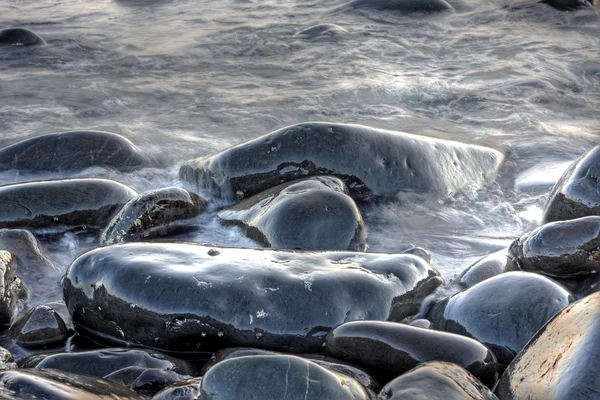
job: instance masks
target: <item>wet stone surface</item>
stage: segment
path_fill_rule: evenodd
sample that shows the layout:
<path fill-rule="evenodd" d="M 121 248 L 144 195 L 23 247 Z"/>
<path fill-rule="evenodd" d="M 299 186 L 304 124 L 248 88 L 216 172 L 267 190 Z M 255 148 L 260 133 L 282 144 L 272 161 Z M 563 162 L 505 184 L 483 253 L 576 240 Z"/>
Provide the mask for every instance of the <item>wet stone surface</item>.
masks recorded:
<path fill-rule="evenodd" d="M 28 29 L 22 28 L 7 28 L 0 30 L 0 45 L 23 46 L 42 45 L 46 43 L 41 37 L 34 32 Z"/>
<path fill-rule="evenodd" d="M 39 305 L 31 309 L 11 326 L 10 333 L 18 345 L 28 348 L 33 348 L 49 346 L 56 346 L 64 343 L 67 339 L 69 334 L 66 325 L 58 313 L 50 307 L 43 305 Z"/>
<path fill-rule="evenodd" d="M 470 266 L 464 271 L 453 281 L 467 287 L 473 286 L 490 278 L 506 272 L 519 271 L 517 264 L 507 255 L 507 250 L 503 250 L 493 253 L 480 259 Z"/>
<path fill-rule="evenodd" d="M 0 250 L 0 326 L 11 324 L 19 311 L 23 308 L 23 304 L 28 296 L 28 290 L 17 275 L 19 264 L 15 256 L 7 251 Z"/>

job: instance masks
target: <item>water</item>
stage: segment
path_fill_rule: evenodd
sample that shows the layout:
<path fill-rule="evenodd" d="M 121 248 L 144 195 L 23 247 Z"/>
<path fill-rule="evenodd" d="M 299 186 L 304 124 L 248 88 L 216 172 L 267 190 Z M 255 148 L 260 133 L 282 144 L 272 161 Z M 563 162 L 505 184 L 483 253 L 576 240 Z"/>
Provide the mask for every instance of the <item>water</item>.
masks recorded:
<path fill-rule="evenodd" d="M 164 159 L 167 167 L 119 175 L 96 168 L 76 175 L 109 177 L 141 191 L 180 183 L 176 173 L 184 160 L 214 153 L 289 124 L 314 120 L 362 124 L 490 146 L 503 151 L 508 157 L 497 180 L 481 191 L 473 188 L 444 201 L 403 198 L 374 205 L 360 205 L 368 227 L 370 252 L 399 252 L 414 244 L 431 250 L 434 264 L 448 280 L 478 258 L 505 247 L 516 237 L 540 223 L 541 211 L 549 189 L 569 163 L 598 142 L 600 98 L 600 19 L 595 8 L 565 13 L 537 3 L 512 8 L 506 0 L 461 3 L 456 13 L 405 16 L 391 12 L 335 10 L 344 1 L 169 0 L 0 0 L 0 27 L 29 27 L 47 40 L 47 47 L 0 47 L 0 147 L 40 134 L 79 129 L 105 130 L 125 135 L 141 148 Z M 234 228 L 221 227 L 214 214 L 221 204 L 212 204 L 211 211 L 197 219 L 198 231 L 184 235 L 184 239 L 230 246 L 257 246 Z M 63 272 L 74 257 L 95 245 L 87 239 L 68 234 L 46 245 L 52 258 Z M 298 31 L 319 23 L 336 23 L 348 33 L 309 41 L 294 36 Z M 34 288 L 36 302 L 58 300 L 61 296 L 59 281 L 53 277 L 50 284 Z M 13 172 L 0 175 L 0 184 L 33 179 Z"/>

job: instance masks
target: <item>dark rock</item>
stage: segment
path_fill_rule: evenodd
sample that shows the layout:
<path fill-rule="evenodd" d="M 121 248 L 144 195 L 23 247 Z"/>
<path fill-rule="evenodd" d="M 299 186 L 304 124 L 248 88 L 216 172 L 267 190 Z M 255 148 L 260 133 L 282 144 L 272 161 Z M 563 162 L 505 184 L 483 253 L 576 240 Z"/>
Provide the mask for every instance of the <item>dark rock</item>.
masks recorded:
<path fill-rule="evenodd" d="M 542 0 L 541 2 L 563 11 L 568 11 L 575 10 L 583 8 L 589 8 L 594 6 L 594 0 Z"/>
<path fill-rule="evenodd" d="M 483 281 L 464 291 L 454 295 L 437 304 L 429 313 L 428 319 L 432 321 L 435 329 L 456 333 L 474 338 L 491 349 L 501 364 L 508 364 L 542 326 L 548 322 L 554 315 L 566 307 L 573 299 L 572 295 L 562 286 L 540 275 L 526 272 L 507 272 Z"/>
<path fill-rule="evenodd" d="M 501 378 L 497 391 L 499 399 L 540 399 L 573 400 L 597 399 L 600 385 L 600 324 L 600 293 L 596 293 L 577 302 L 562 311 L 540 330 L 509 366 Z"/>
<path fill-rule="evenodd" d="M 112 220 L 101 236 L 101 246 L 130 241 L 149 235 L 157 230 L 163 230 L 168 233 L 168 224 L 180 220 L 192 218 L 203 212 L 206 207 L 205 201 L 195 194 L 178 187 L 168 187 L 149 191 L 129 201 Z"/>
<path fill-rule="evenodd" d="M 79 352 L 51 354 L 37 360 L 37 364 L 31 361 L 26 365 L 40 369 L 51 368 L 67 372 L 84 373 L 91 376 L 104 377 L 114 372 L 127 367 L 153 368 L 162 370 L 173 371 L 179 374 L 190 375 L 193 373 L 193 367 L 185 361 L 174 358 L 152 350 L 117 348 L 109 348 L 107 349 Z"/>
<path fill-rule="evenodd" d="M 28 29 L 22 28 L 8 28 L 0 30 L 0 45 L 28 46 L 33 45 L 41 45 L 46 43 L 42 38 L 32 31 Z"/>
<path fill-rule="evenodd" d="M 39 305 L 31 309 L 11 326 L 10 331 L 11 335 L 15 340 L 18 345 L 28 348 L 45 347 L 43 346 L 58 345 L 64 343 L 68 337 L 68 333 L 66 325 L 58 313 L 50 307 L 43 305 Z"/>
<path fill-rule="evenodd" d="M 386 383 L 422 363 L 430 361 L 445 361 L 455 363 L 466 369 L 490 387 L 494 387 L 498 378 L 496 357 L 485 346 L 474 340 L 458 335 L 391 322 L 375 321 L 353 321 L 338 326 L 327 335 L 326 350 L 328 355 L 368 369 L 373 372 L 382 383 Z"/>
<path fill-rule="evenodd" d="M 2 347 L 0 347 L 0 371 L 5 371 L 15 369 L 19 368 L 15 362 L 13 355 L 6 349 Z"/>
<path fill-rule="evenodd" d="M 92 167 L 103 167 L 125 172 L 141 168 L 158 166 L 157 162 L 150 156 L 143 152 L 127 139 L 119 135 L 105 132 L 87 131 L 74 131 L 37 136 L 11 145 L 0 150 L 0 170 L 15 170 L 31 172 L 58 172 L 77 171 Z"/>
<path fill-rule="evenodd" d="M 347 33 L 347 30 L 335 24 L 330 24 L 326 23 L 312 26 L 304 29 L 296 33 L 294 36 L 305 40 L 332 39 L 337 38 L 346 33 Z"/>
<path fill-rule="evenodd" d="M 132 243 L 95 249 L 83 255 L 72 263 L 64 278 L 64 298 L 76 328 L 81 332 L 91 332 L 140 345 L 174 351 L 202 351 L 241 346 L 296 352 L 322 352 L 327 332 L 346 320 L 401 318 L 418 313 L 420 302 L 443 282 L 438 272 L 422 259 L 411 255 L 341 252 L 297 252 L 251 249 L 228 249 L 176 243 Z"/>
<path fill-rule="evenodd" d="M 457 365 L 446 362 L 429 362 L 420 365 L 403 375 L 398 377 L 386 385 L 379 394 L 378 400 L 497 400 L 497 398 L 491 391 L 468 372 Z"/>
<path fill-rule="evenodd" d="M 370 399 L 375 398 L 364 387 L 350 377 L 326 369 L 310 361 L 295 356 L 285 355 L 276 356 L 249 356 L 230 359 L 217 364 L 204 375 L 201 386 L 201 399 L 222 400 L 237 400 L 241 399 L 250 400 L 309 399 L 314 400 L 349 399 Z"/>
<path fill-rule="evenodd" d="M 145 395 L 151 395 L 155 394 L 161 390 L 178 382 L 193 377 L 186 375 L 181 375 L 169 370 L 165 370 L 157 368 L 146 368 L 133 366 L 118 370 L 104 377 L 104 379 L 126 386 L 139 393 Z"/>
<path fill-rule="evenodd" d="M 600 215 L 600 186 L 598 179 L 600 176 L 600 146 L 596 146 L 572 163 L 555 185 L 545 206 L 543 218 L 544 222 L 567 220 L 594 215 Z"/>
<path fill-rule="evenodd" d="M 201 389 L 202 377 L 198 377 L 178 382 L 164 389 L 155 395 L 151 400 L 196 400 L 200 399 L 201 393 Z"/>
<path fill-rule="evenodd" d="M 66 226 L 72 228 L 78 227 L 101 228 L 105 227 L 116 212 L 120 210 L 122 206 L 137 195 L 135 191 L 119 183 L 110 180 L 100 179 L 69 179 L 63 180 L 30 182 L 0 187 L 0 202 L 3 206 L 0 210 L 0 227 L 5 228 L 23 227 L 34 228 L 62 227 Z"/>
<path fill-rule="evenodd" d="M 5 394 L 9 394 L 19 399 L 79 400 L 106 400 L 111 399 L 133 400 L 141 398 L 135 392 L 123 386 L 94 377 L 72 373 L 66 373 L 56 370 L 20 369 L 0 372 L 0 386 Z"/>
<path fill-rule="evenodd" d="M 600 268 L 600 216 L 591 216 L 567 221 L 562 221 L 550 223 L 537 228 L 521 237 L 512 243 L 509 250 L 512 256 L 516 258 L 520 268 L 524 270 L 543 273 L 548 275 L 560 277 L 570 277 L 584 274 L 597 273 Z"/>
<path fill-rule="evenodd" d="M 247 236 L 265 246 L 282 249 L 333 250 L 351 250 L 364 251 L 366 247 L 366 230 L 361 214 L 353 200 L 349 197 L 346 186 L 340 179 L 326 176 L 305 179 L 286 183 L 267 190 L 242 201 L 236 205 L 222 211 L 218 215 L 227 224 L 239 225 Z"/>
<path fill-rule="evenodd" d="M 282 183 L 309 176 L 324 175 L 337 176 L 345 182 L 353 198 L 363 199 L 375 196 L 395 196 L 400 192 L 423 193 L 433 197 L 447 197 L 460 190 L 467 185 L 486 183 L 493 178 L 503 159 L 503 154 L 488 148 L 404 133 L 381 130 L 358 125 L 327 123 L 303 123 L 281 129 L 213 156 L 189 161 L 180 168 L 180 178 L 211 191 L 217 196 L 232 200 L 246 198 Z"/>
<path fill-rule="evenodd" d="M 345 5 L 345 7 L 352 8 L 363 8 L 384 11 L 421 12 L 428 12 L 451 11 L 455 10 L 450 4 L 444 0 L 353 0 Z"/>
<path fill-rule="evenodd" d="M 506 272 L 516 271 L 520 270 L 517 265 L 507 254 L 506 250 L 502 250 L 484 257 L 477 261 L 460 274 L 454 281 L 468 287 L 473 286 L 485 280 Z"/>
<path fill-rule="evenodd" d="M 415 246 L 403 251 L 402 254 L 411 254 L 419 257 L 423 259 L 429 263 L 431 263 L 431 255 L 429 251 L 421 247 L 418 247 Z"/>
<path fill-rule="evenodd" d="M 8 251 L 0 250 L 0 325 L 10 324 L 17 314 L 23 307 L 24 302 L 28 296 L 28 290 L 18 277 L 16 272 L 18 268 L 17 258 Z"/>

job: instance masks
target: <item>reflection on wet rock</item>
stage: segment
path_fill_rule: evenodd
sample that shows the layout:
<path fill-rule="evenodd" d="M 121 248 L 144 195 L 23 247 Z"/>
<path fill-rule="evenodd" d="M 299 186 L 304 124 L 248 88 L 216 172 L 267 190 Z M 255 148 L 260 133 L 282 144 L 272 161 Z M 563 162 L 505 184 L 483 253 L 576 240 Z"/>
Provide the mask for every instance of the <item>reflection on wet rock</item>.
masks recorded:
<path fill-rule="evenodd" d="M 290 126 L 229 149 L 217 155 L 188 161 L 180 168 L 180 177 L 219 196 L 230 200 L 246 198 L 284 182 L 315 175 L 332 175 L 344 180 L 353 198 L 362 199 L 374 196 L 394 196 L 401 192 L 415 192 L 443 198 L 451 195 L 468 185 L 488 183 L 493 178 L 503 159 L 503 155 L 493 149 L 411 134 L 383 130 L 357 125 L 310 122 Z"/>
<path fill-rule="evenodd" d="M 297 352 L 322 352 L 326 334 L 334 327 L 345 321 L 364 319 L 401 319 L 418 312 L 421 301 L 442 283 L 442 279 L 433 267 L 420 258 L 409 255 L 343 252 L 298 252 L 252 249 L 214 248 L 189 244 L 161 243 L 133 243 L 100 248 L 86 253 L 73 262 L 64 279 L 64 298 L 76 328 L 81 332 L 98 333 L 115 339 L 149 347 L 179 351 L 204 351 L 239 346 L 245 346 Z"/>
<path fill-rule="evenodd" d="M 8 251 L 0 250 L 0 325 L 10 324 L 17 314 L 22 309 L 24 301 L 28 298 L 28 290 L 17 275 L 18 266 L 18 262 L 15 256 Z"/>
<path fill-rule="evenodd" d="M 485 280 L 503 273 L 513 271 L 517 271 L 519 270 L 516 263 L 508 256 L 506 250 L 502 250 L 484 257 L 477 261 L 460 274 L 454 281 L 468 287 L 473 286 Z"/>
<path fill-rule="evenodd" d="M 39 35 L 28 29 L 22 28 L 8 28 L 0 30 L 0 45 L 25 46 L 38 45 L 47 44 Z"/>
<path fill-rule="evenodd" d="M 11 335 L 15 340 L 18 345 L 28 348 L 45 347 L 43 346 L 59 345 L 65 342 L 68 337 L 68 333 L 66 325 L 58 313 L 50 307 L 43 305 L 39 305 L 31 309 L 11 326 L 10 331 Z"/>
<path fill-rule="evenodd" d="M 227 224 L 240 225 L 247 236 L 265 246 L 282 249 L 333 250 L 353 250 L 364 251 L 366 247 L 366 230 L 361 214 L 353 200 L 348 195 L 347 189 L 341 179 L 330 177 L 315 177 L 279 185 L 253 196 L 219 213 L 219 217 Z"/>

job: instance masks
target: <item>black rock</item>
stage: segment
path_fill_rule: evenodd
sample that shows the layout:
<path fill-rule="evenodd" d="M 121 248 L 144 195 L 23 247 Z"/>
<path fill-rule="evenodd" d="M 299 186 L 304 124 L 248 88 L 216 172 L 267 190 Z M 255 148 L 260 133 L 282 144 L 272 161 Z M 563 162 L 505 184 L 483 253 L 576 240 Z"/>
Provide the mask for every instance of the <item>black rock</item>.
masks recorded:
<path fill-rule="evenodd" d="M 130 200 L 138 194 L 128 187 L 114 181 L 103 179 L 68 179 L 66 180 L 40 181 L 10 185 L 0 187 L 0 228 L 6 228 L 25 227 L 32 228 L 66 227 L 71 228 L 94 228 L 99 229 L 105 227 L 113 216 Z"/>
<path fill-rule="evenodd" d="M 543 217 L 544 222 L 567 220 L 594 215 L 600 215 L 600 183 L 597 181 L 600 176 L 600 146 L 596 146 L 591 150 L 584 154 L 572 164 L 564 173 L 560 179 L 555 185 L 545 206 Z"/>
<path fill-rule="evenodd" d="M 156 368 L 146 368 L 134 366 L 118 370 L 104 377 L 104 379 L 123 385 L 143 395 L 153 395 L 165 388 L 183 380 L 192 378 L 191 376 L 178 374 L 172 371 Z"/>
<path fill-rule="evenodd" d="M 5 371 L 15 369 L 19 368 L 15 362 L 13 355 L 6 349 L 2 347 L 0 347 L 0 371 Z"/>
<path fill-rule="evenodd" d="M 475 262 L 460 274 L 454 281 L 468 287 L 473 286 L 485 280 L 506 272 L 516 271 L 520 270 L 517 265 L 507 254 L 507 250 L 502 250 L 484 257 Z"/>
<path fill-rule="evenodd" d="M 309 40 L 314 40 L 333 39 L 338 38 L 348 32 L 345 29 L 335 24 L 330 24 L 326 23 L 312 26 L 304 29 L 296 33 L 294 36 L 302 39 Z"/>
<path fill-rule="evenodd" d="M 383 11 L 421 12 L 453 11 L 454 9 L 449 3 L 444 0 L 352 0 L 352 1 L 343 6 L 350 8 L 362 8 Z"/>
<path fill-rule="evenodd" d="M 74 131 L 37 136 L 11 145 L 0 150 L 0 170 L 15 170 L 31 172 L 58 172 L 79 171 L 91 167 L 103 167 L 125 172 L 147 167 L 155 167 L 159 164 L 150 156 L 143 152 L 127 139 L 119 135 L 113 133 L 90 131 Z"/>
<path fill-rule="evenodd" d="M 64 298 L 76 328 L 81 332 L 91 332 L 144 346 L 175 351 L 212 351 L 228 347 L 255 347 L 294 352 L 322 352 L 327 332 L 344 321 L 363 319 L 401 319 L 418 312 L 420 302 L 443 282 L 438 272 L 422 259 L 411 255 L 341 252 L 297 252 L 251 249 L 214 248 L 190 244 L 168 243 L 132 243 L 95 249 L 83 255 L 73 262 L 64 278 Z"/>
<path fill-rule="evenodd" d="M 309 176 L 324 175 L 337 176 L 345 182 L 353 198 L 363 199 L 375 196 L 395 196 L 400 192 L 423 193 L 433 197 L 447 197 L 468 185 L 487 183 L 493 178 L 503 159 L 503 155 L 493 149 L 399 132 L 395 132 L 354 125 L 310 122 L 286 127 L 213 156 L 189 161 L 180 168 L 180 177 L 219 196 L 230 200 L 246 198 L 282 183 Z"/>
<path fill-rule="evenodd" d="M 600 385 L 600 324 L 600 293 L 596 293 L 567 307 L 542 328 L 513 361 L 503 375 L 498 386 L 497 392 L 499 399 L 541 399 L 572 400 L 597 399 Z"/>
<path fill-rule="evenodd" d="M 445 361 L 455 363 L 466 369 L 490 387 L 494 387 L 498 378 L 498 365 L 495 357 L 485 346 L 474 340 L 458 335 L 391 322 L 375 321 L 353 321 L 338 326 L 327 335 L 326 350 L 328 355 L 368 369 L 373 372 L 382 383 L 386 383 L 422 363 L 430 361 Z"/>
<path fill-rule="evenodd" d="M 204 211 L 207 203 L 197 195 L 176 186 L 149 191 L 129 201 L 112 220 L 109 225 L 103 232 L 100 239 L 101 245 L 107 245 L 135 240 L 156 233 L 157 230 L 161 230 L 165 233 L 169 232 L 168 224 L 180 220 L 188 219 L 196 216 Z"/>
<path fill-rule="evenodd" d="M 191 379 L 183 380 L 164 389 L 155 395 L 151 400 L 196 400 L 200 399 L 201 393 L 201 389 L 202 377 L 199 377 Z"/>
<path fill-rule="evenodd" d="M 71 373 L 84 373 L 91 376 L 104 377 L 118 370 L 129 367 L 152 368 L 175 372 L 184 375 L 190 375 L 194 372 L 193 368 L 188 362 L 174 358 L 152 350 L 117 348 L 109 348 L 107 349 L 80 352 L 62 353 L 53 354 L 39 357 L 34 361 L 27 364 L 28 367 L 34 367 L 37 369 L 45 369 L 50 368 L 60 370 Z"/>
<path fill-rule="evenodd" d="M 13 396 L 18 399 L 77 400 L 106 400 L 110 399 L 129 400 L 141 399 L 135 392 L 121 385 L 94 377 L 72 373 L 66 373 L 56 370 L 20 369 L 0 372 L 0 385 L 3 393 Z"/>
<path fill-rule="evenodd" d="M 15 340 L 17 344 L 23 347 L 30 348 L 42 347 L 54 345 L 59 345 L 65 342 L 68 337 L 68 331 L 66 325 L 58 313 L 50 307 L 43 305 L 39 305 L 31 309 L 11 326 L 10 331 L 11 335 Z"/>
<path fill-rule="evenodd" d="M 28 29 L 22 28 L 8 28 L 0 30 L 0 45 L 28 46 L 33 45 L 41 45 L 46 43 L 42 38 L 32 31 Z"/>
<path fill-rule="evenodd" d="M 23 304 L 28 296 L 28 291 L 26 287 L 22 282 L 17 275 L 18 263 L 17 258 L 8 251 L 0 250 L 0 325 L 11 324 L 19 311 L 23 308 Z"/>
<path fill-rule="evenodd" d="M 563 11 L 568 11 L 575 10 L 583 8 L 589 8 L 594 6 L 594 0 L 543 0 L 539 2 L 541 2 Z"/>
<path fill-rule="evenodd" d="M 410 248 L 403 251 L 402 254 L 411 254 L 419 257 L 423 259 L 429 263 L 431 263 L 431 255 L 429 251 L 421 247 L 414 246 Z"/>
<path fill-rule="evenodd" d="M 437 304 L 430 312 L 428 316 L 436 329 L 472 337 L 490 348 L 501 364 L 508 364 L 534 335 L 543 326 L 557 313 L 566 307 L 573 299 L 572 295 L 562 286 L 540 275 L 526 272 L 507 272 L 483 281 L 464 291 L 454 295 Z"/>
<path fill-rule="evenodd" d="M 244 200 L 236 205 L 222 211 L 218 215 L 227 224 L 239 225 L 247 236 L 265 246 L 281 249 L 335 250 L 351 250 L 364 251 L 366 247 L 366 229 L 361 214 L 353 200 L 349 196 L 345 184 L 338 178 L 324 176 L 304 179 L 279 185 Z"/>
<path fill-rule="evenodd" d="M 457 365 L 446 362 L 429 362 L 420 365 L 403 375 L 398 377 L 386 385 L 378 395 L 377 400 L 493 400 L 497 400 L 496 396 L 485 386 L 467 371 Z"/>
<path fill-rule="evenodd" d="M 230 359 L 217 364 L 204 375 L 201 385 L 201 399 L 222 400 L 267 400 L 294 399 L 329 400 L 336 399 L 345 400 L 358 399 L 365 400 L 374 398 L 371 393 L 356 381 L 345 375 L 324 368 L 313 362 L 292 355 L 280 355 L 276 356 L 249 356 Z"/>

